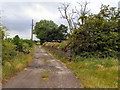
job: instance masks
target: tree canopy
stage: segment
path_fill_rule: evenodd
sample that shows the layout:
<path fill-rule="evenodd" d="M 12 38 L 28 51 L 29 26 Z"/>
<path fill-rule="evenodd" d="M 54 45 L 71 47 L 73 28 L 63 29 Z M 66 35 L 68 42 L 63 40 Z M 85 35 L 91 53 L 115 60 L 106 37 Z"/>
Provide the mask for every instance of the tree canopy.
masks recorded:
<path fill-rule="evenodd" d="M 50 20 L 51 21 L 47 20 L 41 20 L 40 22 L 36 22 L 35 28 L 34 29 L 34 33 L 38 36 L 35 36 L 39 39 L 40 39 L 41 44 L 47 41 L 48 42 L 52 41 L 53 40 L 62 40 L 66 39 L 67 30 L 67 26 L 66 26 L 62 24 L 59 26 L 52 21 Z"/>
<path fill-rule="evenodd" d="M 64 15 L 63 18 L 66 19 L 71 30 L 72 30 L 72 33 L 70 35 L 69 39 L 71 42 L 71 47 L 76 55 L 79 55 L 85 57 L 90 57 L 94 56 L 101 57 L 114 57 L 118 55 L 118 56 L 120 55 L 119 50 L 120 52 L 120 30 L 119 32 L 120 27 L 119 22 L 120 24 L 119 16 L 120 12 L 116 9 L 118 8 L 108 6 L 106 5 L 101 5 L 101 9 L 99 13 L 97 14 L 92 14 L 92 13 L 88 15 L 80 14 L 78 15 L 80 16 L 75 18 L 71 18 L 69 19 L 70 21 L 68 21 L 69 14 L 65 14 L 70 11 L 66 10 L 66 9 L 68 5 L 63 4 L 64 7 L 62 8 L 60 8 L 60 13 L 63 12 L 62 15 Z M 82 17 L 85 16 L 86 16 L 83 22 L 83 18 L 80 24 L 79 20 L 79 17 Z M 73 22 L 73 23 L 71 26 L 69 23 L 71 21 L 75 21 L 75 20 L 78 21 L 75 23 Z M 78 13 L 84 13 L 85 11 L 82 10 Z M 84 7 L 83 5 L 83 8 L 86 8 L 86 4 L 87 5 L 86 3 Z M 77 14 L 77 13 L 71 12 L 74 14 L 72 15 Z M 72 25 L 72 27 L 72 29 L 71 28 Z"/>

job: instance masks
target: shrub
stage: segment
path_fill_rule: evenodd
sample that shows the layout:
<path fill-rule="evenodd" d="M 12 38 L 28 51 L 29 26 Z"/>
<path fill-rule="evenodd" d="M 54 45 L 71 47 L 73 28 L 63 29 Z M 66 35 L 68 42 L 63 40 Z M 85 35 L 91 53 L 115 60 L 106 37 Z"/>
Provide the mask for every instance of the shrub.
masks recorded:
<path fill-rule="evenodd" d="M 6 41 L 8 40 L 4 40 L 2 46 L 2 57 L 3 63 L 6 61 L 10 61 L 11 60 L 17 55 L 16 46 L 17 45 L 15 45 L 11 42 Z"/>
<path fill-rule="evenodd" d="M 17 45 L 17 50 L 20 52 L 24 51 L 23 50 L 23 44 L 22 39 L 21 41 L 18 35 L 16 35 L 13 39 L 14 44 Z"/>
<path fill-rule="evenodd" d="M 34 41 L 30 40 L 26 40 L 28 39 L 22 41 L 26 43 L 30 46 L 28 47 L 32 47 L 34 45 Z"/>
<path fill-rule="evenodd" d="M 120 50 L 119 45 L 120 47 L 119 38 L 120 40 L 119 34 L 120 36 L 119 29 L 119 25 L 118 16 L 120 12 L 117 12 L 119 11 L 115 9 L 117 8 L 107 6 L 102 4 L 100 12 L 98 14 L 90 15 L 86 18 L 85 22 L 82 27 L 78 28 L 79 29 L 74 29 L 74 31 L 71 36 L 72 47 L 77 55 L 79 55 L 85 57 L 97 56 L 101 58 L 108 57 L 118 57 L 116 56 L 120 54 L 119 52 Z M 95 52 L 93 53 L 91 55 L 91 52 Z"/>
<path fill-rule="evenodd" d="M 30 48 L 28 43 L 23 43 L 23 52 L 26 54 L 30 53 Z"/>
<path fill-rule="evenodd" d="M 20 39 L 18 35 L 16 35 L 13 39 L 14 44 L 17 45 L 17 50 L 20 52 L 29 53 L 30 51 L 30 46 L 31 48 L 34 44 L 34 41 L 30 40 L 25 39 L 27 40 Z"/>

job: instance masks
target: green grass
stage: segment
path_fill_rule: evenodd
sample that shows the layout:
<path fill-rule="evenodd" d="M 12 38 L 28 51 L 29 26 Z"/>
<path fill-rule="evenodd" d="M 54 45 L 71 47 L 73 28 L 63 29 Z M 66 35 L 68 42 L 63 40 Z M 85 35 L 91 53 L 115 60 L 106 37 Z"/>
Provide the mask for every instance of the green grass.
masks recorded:
<path fill-rule="evenodd" d="M 102 59 L 98 58 L 84 58 L 77 56 L 72 59 L 73 61 L 72 62 L 68 62 L 66 59 L 59 55 L 45 48 L 48 52 L 52 54 L 56 59 L 60 60 L 65 63 L 67 67 L 71 69 L 75 76 L 77 77 L 84 88 L 118 88 L 118 60 L 113 58 L 106 58 Z M 73 60 L 75 59 L 76 59 L 78 60 Z"/>
<path fill-rule="evenodd" d="M 51 71 L 45 71 L 44 73 L 43 71 L 42 79 L 46 79 L 49 78 L 50 72 Z"/>
<path fill-rule="evenodd" d="M 47 59 L 49 58 L 45 58 L 44 61 L 49 63 L 51 62 Z"/>
<path fill-rule="evenodd" d="M 118 86 L 118 69 L 117 65 L 114 65 L 110 67 L 111 66 L 106 67 L 106 66 L 101 64 L 101 61 L 89 61 L 89 59 L 85 61 L 81 61 L 74 63 L 76 62 L 67 63 L 67 66 L 72 69 L 73 72 L 78 78 L 83 85 L 84 87 L 89 88 L 117 88 Z M 108 61 L 107 59 L 108 62 L 115 63 L 114 61 Z M 106 63 L 107 62 L 103 63 L 106 64 Z M 104 62 L 103 60 L 102 62 Z"/>
<path fill-rule="evenodd" d="M 47 62 L 48 62 L 48 58 L 45 58 L 44 61 Z"/>
<path fill-rule="evenodd" d="M 34 51 L 34 50 L 32 47 L 31 53 L 27 54 L 20 53 L 13 59 L 9 61 L 6 61 L 4 65 L 2 67 L 2 80 L 3 82 L 8 80 L 10 78 L 14 76 L 19 72 L 21 71 L 28 66 L 29 66 L 32 61 L 34 56 L 33 57 L 34 53 L 33 55 Z"/>

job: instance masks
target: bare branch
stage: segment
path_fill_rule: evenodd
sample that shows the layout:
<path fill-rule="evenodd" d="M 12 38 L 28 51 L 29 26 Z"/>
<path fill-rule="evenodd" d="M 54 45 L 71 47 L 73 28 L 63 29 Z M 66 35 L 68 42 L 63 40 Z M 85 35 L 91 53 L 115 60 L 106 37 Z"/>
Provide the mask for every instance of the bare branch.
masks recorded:
<path fill-rule="evenodd" d="M 90 11 L 91 10 L 87 10 L 87 8 L 88 2 L 83 2 L 85 3 L 77 3 L 81 6 L 79 7 L 81 8 L 77 9 L 76 5 L 75 8 L 70 9 L 70 3 L 62 3 L 62 6 L 58 8 L 59 11 L 63 19 L 67 19 L 66 20 L 69 26 L 70 31 L 71 35 L 74 30 L 75 29 L 79 28 L 81 25 L 81 21 L 83 26 L 84 22 L 85 24 L 85 20 L 87 16 L 87 15 Z"/>

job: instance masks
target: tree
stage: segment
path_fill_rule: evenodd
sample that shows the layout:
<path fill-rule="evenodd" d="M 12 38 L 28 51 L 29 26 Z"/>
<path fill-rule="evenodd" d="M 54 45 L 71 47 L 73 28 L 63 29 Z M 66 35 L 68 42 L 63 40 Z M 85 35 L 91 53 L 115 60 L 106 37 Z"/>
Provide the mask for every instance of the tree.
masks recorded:
<path fill-rule="evenodd" d="M 69 27 L 70 33 L 68 33 L 68 38 L 70 41 L 71 42 L 67 45 L 73 44 L 70 46 L 73 46 L 72 48 L 70 49 L 74 48 L 74 46 L 75 46 L 80 45 L 75 42 L 79 42 L 79 38 L 73 38 L 76 37 L 77 34 L 75 34 L 77 29 L 78 31 L 82 29 L 80 28 L 83 28 L 84 23 L 85 25 L 85 20 L 86 20 L 88 15 L 90 11 L 90 10 L 87 9 L 88 2 L 82 2 L 80 3 L 76 3 L 79 5 L 78 9 L 75 5 L 75 8 L 72 8 L 70 3 L 61 3 L 63 4 L 59 7 L 58 8 L 59 11 L 63 19 L 65 19 L 67 22 Z M 83 33 L 82 31 L 81 33 Z"/>
<path fill-rule="evenodd" d="M 74 41 L 73 45 L 74 51 L 75 49 L 76 54 L 78 54 L 82 56 L 86 56 L 86 57 L 94 55 L 94 56 L 103 57 L 113 57 L 118 55 L 116 54 L 120 54 L 119 53 L 120 48 L 119 50 L 120 42 L 119 44 L 120 37 L 118 21 L 118 17 L 119 13 L 114 7 L 110 7 L 102 4 L 100 12 L 98 14 L 90 15 L 86 18 L 85 22 L 81 28 L 77 29 L 74 30 L 73 37 L 72 37 Z"/>
<path fill-rule="evenodd" d="M 47 41 L 48 42 L 52 41 L 53 40 L 61 40 L 65 39 L 65 36 L 67 32 L 67 27 L 64 25 L 60 25 L 58 28 L 58 25 L 54 23 L 54 22 L 50 20 L 51 21 L 47 20 L 41 20 L 41 21 L 36 23 L 35 27 L 34 32 L 37 36 L 36 37 L 40 39 L 41 44 Z"/>
<path fill-rule="evenodd" d="M 14 44 L 17 45 L 17 50 L 20 52 L 24 51 L 23 50 L 23 44 L 21 40 L 17 34 L 13 39 Z"/>
<path fill-rule="evenodd" d="M 65 40 L 67 37 L 67 33 L 68 27 L 62 24 L 58 27 L 58 31 L 59 35 L 57 35 L 57 39 L 61 40 Z"/>
<path fill-rule="evenodd" d="M 70 4 L 68 3 L 63 3 L 61 7 L 58 8 L 61 14 L 62 18 L 66 19 L 67 23 L 68 23 L 70 31 L 70 36 L 69 38 L 71 42 L 69 44 L 71 48 L 76 55 L 79 55 L 85 57 L 97 56 L 100 57 L 109 57 L 107 56 L 113 57 L 117 55 L 119 56 L 120 55 L 119 51 L 120 51 L 120 32 L 119 34 L 120 24 L 119 25 L 120 20 L 117 18 L 119 18 L 120 12 L 114 7 L 110 7 L 105 5 L 101 5 L 101 9 L 99 13 L 98 14 L 94 14 L 88 15 L 90 10 L 87 10 L 87 2 L 83 3 L 85 4 L 77 3 L 81 6 L 80 7 L 79 9 L 70 8 Z"/>
<path fill-rule="evenodd" d="M 71 8 L 70 6 L 72 5 L 69 3 L 62 3 L 62 5 L 58 7 L 58 9 L 63 19 L 65 19 L 67 22 L 70 30 L 70 34 L 73 34 L 75 29 L 78 29 L 79 28 L 84 24 L 87 17 L 87 15 L 90 11 L 91 10 L 87 10 L 87 8 L 88 2 L 82 2 L 77 4 L 81 7 L 77 8 L 75 5 L 75 8 Z"/>
<path fill-rule="evenodd" d="M 15 45 L 18 45 L 20 40 L 20 39 L 18 35 L 16 35 L 13 39 Z"/>
<path fill-rule="evenodd" d="M 0 39 L 2 39 L 3 40 L 5 36 L 5 31 L 7 31 L 7 28 L 5 27 L 1 24 L 0 25 Z"/>

